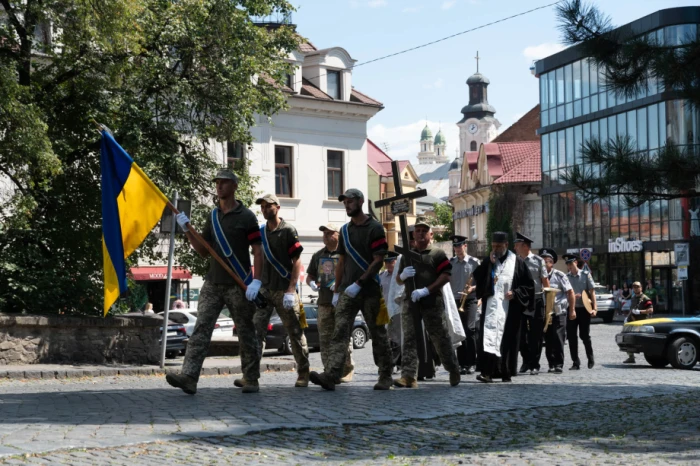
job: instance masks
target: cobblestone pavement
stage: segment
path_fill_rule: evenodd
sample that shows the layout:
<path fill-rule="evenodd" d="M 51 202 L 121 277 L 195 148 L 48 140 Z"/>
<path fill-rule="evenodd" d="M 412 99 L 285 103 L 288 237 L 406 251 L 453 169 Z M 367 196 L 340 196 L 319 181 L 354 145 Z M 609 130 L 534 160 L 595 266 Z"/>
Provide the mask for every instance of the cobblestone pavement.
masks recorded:
<path fill-rule="evenodd" d="M 292 372 L 262 374 L 260 394 L 245 395 L 232 387 L 232 376 L 203 377 L 194 398 L 168 386 L 161 376 L 22 381 L 8 380 L 0 383 L 0 454 L 7 462 L 70 463 L 120 462 L 124 463 L 237 462 L 298 464 L 315 460 L 340 462 L 380 460 L 392 464 L 420 461 L 431 462 L 552 462 L 552 454 L 558 463 L 678 461 L 700 461 L 700 400 L 700 371 L 658 370 L 643 363 L 625 367 L 613 338 L 621 326 L 613 324 L 591 327 L 597 363 L 593 370 L 566 371 L 561 375 L 518 376 L 512 384 L 483 385 L 467 377 L 459 387 L 449 388 L 445 371 L 438 374 L 438 381 L 421 383 L 418 390 L 379 392 L 371 390 L 377 376 L 369 347 L 355 352 L 357 371 L 353 383 L 337 387 L 336 392 L 325 392 L 317 387 L 302 389 L 292 387 L 297 376 Z M 320 368 L 319 353 L 312 354 L 312 368 Z"/>

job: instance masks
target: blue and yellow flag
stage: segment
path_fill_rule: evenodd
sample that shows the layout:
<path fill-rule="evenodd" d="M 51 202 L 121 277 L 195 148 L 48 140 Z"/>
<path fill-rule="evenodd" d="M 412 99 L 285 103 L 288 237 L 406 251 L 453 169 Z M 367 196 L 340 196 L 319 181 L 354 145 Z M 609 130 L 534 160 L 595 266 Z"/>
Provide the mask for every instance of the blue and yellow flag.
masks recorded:
<path fill-rule="evenodd" d="M 124 149 L 117 143 L 109 132 L 103 129 L 101 146 L 102 204 L 103 228 L 104 295 L 104 316 L 123 292 L 127 291 L 127 275 L 125 259 L 137 249 L 160 219 L 168 199 L 143 172 Z"/>

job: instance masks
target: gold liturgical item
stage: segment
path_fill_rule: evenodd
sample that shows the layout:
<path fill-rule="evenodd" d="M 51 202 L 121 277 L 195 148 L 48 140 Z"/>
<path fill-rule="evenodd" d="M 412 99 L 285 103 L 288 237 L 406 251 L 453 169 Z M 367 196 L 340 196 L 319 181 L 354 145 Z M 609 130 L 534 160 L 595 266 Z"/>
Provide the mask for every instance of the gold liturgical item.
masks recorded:
<path fill-rule="evenodd" d="M 546 287 L 542 289 L 545 293 L 545 318 L 544 331 L 545 333 L 552 322 L 554 312 L 555 302 L 556 295 L 559 290 L 556 288 L 550 287 Z"/>

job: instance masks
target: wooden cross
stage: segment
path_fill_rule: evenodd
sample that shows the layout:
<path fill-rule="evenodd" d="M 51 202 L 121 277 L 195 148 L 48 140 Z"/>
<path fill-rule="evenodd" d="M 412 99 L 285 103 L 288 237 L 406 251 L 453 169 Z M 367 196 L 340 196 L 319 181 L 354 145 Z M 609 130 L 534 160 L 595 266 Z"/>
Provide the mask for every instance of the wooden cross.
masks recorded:
<path fill-rule="evenodd" d="M 416 266 L 422 264 L 422 256 L 416 252 L 410 250 L 410 245 L 406 215 L 410 209 L 410 202 L 414 199 L 427 196 L 427 191 L 423 189 L 404 194 L 402 190 L 400 173 L 398 161 L 391 162 L 395 194 L 397 194 L 393 197 L 374 202 L 376 209 L 390 204 L 392 213 L 399 218 L 400 228 L 402 243 L 402 247 L 395 246 L 394 250 L 399 253 L 407 260 L 410 265 Z"/>

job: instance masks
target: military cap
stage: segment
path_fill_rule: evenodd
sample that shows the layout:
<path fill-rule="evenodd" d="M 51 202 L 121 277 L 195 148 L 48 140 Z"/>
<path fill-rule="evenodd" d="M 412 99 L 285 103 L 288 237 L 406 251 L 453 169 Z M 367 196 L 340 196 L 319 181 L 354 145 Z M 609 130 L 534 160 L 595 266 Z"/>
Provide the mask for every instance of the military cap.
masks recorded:
<path fill-rule="evenodd" d="M 566 264 L 567 264 L 574 262 L 579 260 L 578 255 L 574 254 L 565 254 L 562 256 Z"/>
<path fill-rule="evenodd" d="M 640 282 L 638 281 L 636 281 L 633 283 L 632 284 L 633 289 L 634 287 L 638 287 L 642 288 L 642 286 Z"/>
<path fill-rule="evenodd" d="M 467 238 L 463 236 L 457 235 L 452 235 L 450 238 L 453 244 L 453 246 L 459 246 L 463 244 L 467 241 Z"/>
<path fill-rule="evenodd" d="M 548 257 L 552 259 L 554 264 L 556 264 L 558 260 L 558 256 L 554 249 L 548 248 L 541 248 L 539 251 L 539 255 L 543 258 L 544 258 Z"/>
<path fill-rule="evenodd" d="M 352 188 L 347 190 L 342 194 L 338 197 L 338 200 L 342 202 L 345 198 L 350 199 L 355 198 L 364 199 L 364 194 L 358 189 Z"/>
<path fill-rule="evenodd" d="M 522 242 L 526 243 L 530 246 L 533 242 L 533 240 L 518 232 L 516 232 L 516 236 L 515 243 Z"/>
<path fill-rule="evenodd" d="M 219 169 L 216 175 L 213 179 L 213 181 L 215 181 L 219 179 L 226 179 L 231 180 L 237 183 L 239 182 L 238 177 L 231 171 L 227 169 Z"/>
<path fill-rule="evenodd" d="M 386 255 L 384 259 L 384 262 L 392 262 L 396 260 L 397 260 L 398 255 L 399 254 L 393 251 L 389 251 Z"/>
<path fill-rule="evenodd" d="M 427 217 L 422 216 L 417 218 L 414 224 L 414 228 L 418 226 L 422 226 L 426 227 L 430 229 L 432 227 L 431 226 L 428 222 L 428 221 Z"/>
<path fill-rule="evenodd" d="M 271 204 L 275 204 L 280 205 L 279 200 L 276 195 L 269 193 L 271 194 L 266 194 L 256 200 L 256 204 L 260 205 L 263 201 L 268 203 Z"/>
<path fill-rule="evenodd" d="M 492 242 L 497 243 L 504 243 L 508 242 L 508 234 L 505 232 L 497 231 L 492 234 Z"/>
<path fill-rule="evenodd" d="M 335 224 L 331 223 L 328 223 L 328 224 L 320 226 L 318 230 L 324 232 L 327 231 L 339 232 L 339 228 Z"/>

